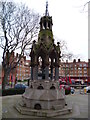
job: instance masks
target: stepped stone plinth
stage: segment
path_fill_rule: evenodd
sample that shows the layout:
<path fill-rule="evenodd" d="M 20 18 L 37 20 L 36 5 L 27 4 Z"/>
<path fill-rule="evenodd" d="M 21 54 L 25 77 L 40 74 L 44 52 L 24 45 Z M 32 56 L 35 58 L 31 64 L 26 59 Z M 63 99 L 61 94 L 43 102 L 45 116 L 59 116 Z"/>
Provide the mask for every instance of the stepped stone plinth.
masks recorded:
<path fill-rule="evenodd" d="M 22 100 L 21 102 L 16 104 L 15 107 L 21 114 L 27 114 L 25 115 L 36 116 L 34 115 L 38 116 L 47 117 L 52 117 L 54 116 L 67 114 L 72 112 L 72 106 L 71 104 L 67 104 L 65 100 L 65 91 L 64 89 L 60 89 L 59 86 L 58 81 L 50 81 L 44 80 L 46 81 L 38 80 L 38 83 L 37 80 L 34 81 L 30 81 L 30 84 L 28 88 L 26 88 L 25 92 L 22 96 Z"/>
<path fill-rule="evenodd" d="M 64 108 L 65 104 L 65 93 L 64 89 L 59 89 L 58 83 L 57 81 L 53 82 L 55 81 L 45 81 L 39 80 L 41 81 L 36 82 L 38 81 L 31 82 L 29 87 L 24 91 L 26 92 L 22 95 L 22 99 L 25 106 L 30 108 L 33 109 L 41 109 L 45 110 L 58 109 Z"/>

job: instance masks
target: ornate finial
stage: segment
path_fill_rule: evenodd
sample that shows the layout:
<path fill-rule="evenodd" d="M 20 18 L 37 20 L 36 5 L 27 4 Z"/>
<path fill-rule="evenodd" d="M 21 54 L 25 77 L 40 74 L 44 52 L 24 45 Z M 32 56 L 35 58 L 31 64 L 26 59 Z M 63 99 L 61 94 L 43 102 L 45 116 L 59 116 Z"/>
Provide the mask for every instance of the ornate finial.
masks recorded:
<path fill-rule="evenodd" d="M 45 16 L 49 16 L 48 7 L 48 1 L 46 1 L 46 7 Z"/>

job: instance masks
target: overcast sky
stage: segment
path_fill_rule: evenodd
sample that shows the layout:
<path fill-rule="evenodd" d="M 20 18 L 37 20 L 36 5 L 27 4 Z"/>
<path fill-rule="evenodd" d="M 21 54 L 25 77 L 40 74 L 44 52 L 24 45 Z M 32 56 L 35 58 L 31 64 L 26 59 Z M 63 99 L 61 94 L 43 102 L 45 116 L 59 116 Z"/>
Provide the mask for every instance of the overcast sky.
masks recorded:
<path fill-rule="evenodd" d="M 88 14 L 87 9 L 88 5 L 87 4 L 83 12 L 84 4 L 85 4 L 87 0 L 48 0 L 48 5 L 49 15 L 52 16 L 53 22 L 53 32 L 54 36 L 55 36 L 60 39 L 64 40 L 68 43 L 67 44 L 69 51 L 76 55 L 80 55 L 82 61 L 87 61 L 88 59 Z M 12 0 L 15 1 L 18 5 L 18 2 L 26 3 L 24 4 L 28 5 L 28 7 L 33 9 L 41 15 L 45 14 L 46 0 Z"/>

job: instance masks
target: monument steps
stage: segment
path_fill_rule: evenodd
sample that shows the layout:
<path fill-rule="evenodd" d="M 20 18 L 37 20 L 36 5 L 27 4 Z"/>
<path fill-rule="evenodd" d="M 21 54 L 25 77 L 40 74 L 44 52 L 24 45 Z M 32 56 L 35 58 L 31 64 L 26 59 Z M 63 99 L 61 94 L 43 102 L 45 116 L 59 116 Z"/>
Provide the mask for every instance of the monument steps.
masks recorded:
<path fill-rule="evenodd" d="M 34 116 L 45 117 L 55 117 L 55 116 L 67 114 L 72 113 L 72 106 L 66 106 L 62 109 L 56 110 L 57 109 L 53 110 L 40 110 L 32 109 L 25 107 L 22 106 L 22 104 L 18 103 L 14 106 L 18 111 L 18 112 L 24 115 Z"/>

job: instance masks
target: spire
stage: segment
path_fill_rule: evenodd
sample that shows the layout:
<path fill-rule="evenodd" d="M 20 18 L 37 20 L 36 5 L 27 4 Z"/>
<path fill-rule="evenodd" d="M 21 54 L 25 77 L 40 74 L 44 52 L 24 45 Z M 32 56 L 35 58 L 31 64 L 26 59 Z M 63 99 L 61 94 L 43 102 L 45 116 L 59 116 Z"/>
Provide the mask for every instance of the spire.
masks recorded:
<path fill-rule="evenodd" d="M 49 16 L 48 7 L 48 1 L 46 1 L 46 7 L 45 16 Z"/>

